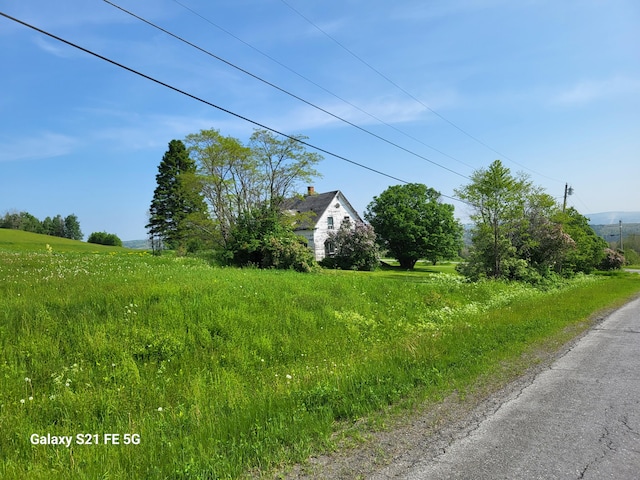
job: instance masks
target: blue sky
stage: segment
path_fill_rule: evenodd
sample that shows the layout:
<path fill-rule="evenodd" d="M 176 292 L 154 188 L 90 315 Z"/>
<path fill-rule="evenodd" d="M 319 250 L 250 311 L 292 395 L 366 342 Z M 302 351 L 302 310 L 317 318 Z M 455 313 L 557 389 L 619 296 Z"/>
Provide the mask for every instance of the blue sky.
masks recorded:
<path fill-rule="evenodd" d="M 286 133 L 307 135 L 311 144 L 403 180 L 423 183 L 447 195 L 468 182 L 469 174 L 499 158 L 513 171 L 528 173 L 534 183 L 561 200 L 566 181 L 575 189 L 568 202 L 583 213 L 640 210 L 640 4 L 635 0 L 403 0 L 394 2 L 378 0 L 238 0 L 222 2 L 200 0 L 114 1 L 117 4 L 228 61 L 386 140 L 381 140 L 274 89 L 137 20 L 101 0 L 19 1 L 0 0 L 1 11 L 233 112 Z M 93 231 L 106 231 L 126 240 L 143 238 L 158 165 L 170 141 L 212 127 L 246 142 L 256 126 L 130 73 L 9 20 L 0 17 L 0 211 L 27 211 L 40 218 L 76 213 L 86 238 Z M 324 176 L 314 182 L 317 191 L 342 190 L 361 214 L 374 196 L 398 182 L 327 155 L 318 168 Z M 465 222 L 468 211 L 464 204 L 445 198 L 456 207 L 456 215 Z"/>

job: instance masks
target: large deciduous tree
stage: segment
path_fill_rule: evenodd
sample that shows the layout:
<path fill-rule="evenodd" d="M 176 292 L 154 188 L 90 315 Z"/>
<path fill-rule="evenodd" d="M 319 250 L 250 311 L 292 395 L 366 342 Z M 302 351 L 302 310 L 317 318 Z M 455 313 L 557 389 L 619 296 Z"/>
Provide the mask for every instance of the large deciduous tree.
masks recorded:
<path fill-rule="evenodd" d="M 514 177 L 508 168 L 504 166 L 501 161 L 495 160 L 488 169 L 476 170 L 471 177 L 471 183 L 455 191 L 458 197 L 474 208 L 470 218 L 475 222 L 472 238 L 473 246 L 470 264 L 480 270 L 489 277 L 498 278 L 505 276 L 512 265 L 511 260 L 517 259 L 516 248 L 511 241 L 520 230 L 524 216 L 526 199 L 533 185 L 525 176 Z"/>
<path fill-rule="evenodd" d="M 279 208 L 282 201 L 287 198 L 292 196 L 301 182 L 309 183 L 316 177 L 321 176 L 315 167 L 323 158 L 317 153 L 308 152 L 302 142 L 308 138 L 299 134 L 289 137 L 279 137 L 266 130 L 255 130 L 251 137 L 249 147 L 258 170 L 258 181 L 257 190 L 260 194 L 260 201 L 274 208 Z"/>
<path fill-rule="evenodd" d="M 185 140 L 192 158 L 197 162 L 198 176 L 202 192 L 208 203 L 222 246 L 226 248 L 231 242 L 236 223 L 240 217 L 251 218 L 262 212 L 271 212 L 278 209 L 283 199 L 293 196 L 301 182 L 310 182 L 312 178 L 320 176 L 314 167 L 323 158 L 316 153 L 308 152 L 301 142 L 307 137 L 295 136 L 287 138 L 280 138 L 266 130 L 256 130 L 251 137 L 248 147 L 236 138 L 221 135 L 218 130 L 212 129 L 189 135 Z"/>
<path fill-rule="evenodd" d="M 157 184 L 149 211 L 149 222 L 146 227 L 148 231 L 154 251 L 159 251 L 165 246 L 172 249 L 185 249 L 189 235 L 189 217 L 201 215 L 206 211 L 206 206 L 192 178 L 195 174 L 196 168 L 194 161 L 190 158 L 184 143 L 179 140 L 172 140 L 167 151 L 159 165 L 156 177 Z"/>
<path fill-rule="evenodd" d="M 434 263 L 442 259 L 452 258 L 457 255 L 461 246 L 462 227 L 454 217 L 454 206 L 440 202 L 440 193 L 422 184 L 413 183 L 390 187 L 368 205 L 365 217 L 374 228 L 382 248 L 387 250 L 392 257 L 397 259 L 403 268 L 413 269 L 418 259 L 426 259 Z"/>
<path fill-rule="evenodd" d="M 245 147 L 238 139 L 228 136 L 221 135 L 218 130 L 202 130 L 196 134 L 188 135 L 185 140 L 190 155 L 197 164 L 197 174 L 202 194 L 209 205 L 215 229 L 219 237 L 217 240 L 224 245 L 229 241 L 231 231 L 239 215 L 250 211 L 252 205 L 257 204 L 259 196 L 255 188 L 257 181 L 258 170 L 249 148 Z"/>

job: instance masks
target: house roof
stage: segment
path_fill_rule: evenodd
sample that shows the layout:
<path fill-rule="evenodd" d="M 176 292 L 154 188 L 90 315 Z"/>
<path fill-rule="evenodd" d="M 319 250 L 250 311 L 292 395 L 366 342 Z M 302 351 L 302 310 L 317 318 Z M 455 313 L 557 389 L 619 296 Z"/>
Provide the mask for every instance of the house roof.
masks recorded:
<path fill-rule="evenodd" d="M 357 212 L 350 204 L 344 195 L 338 190 L 329 192 L 313 194 L 285 200 L 283 205 L 284 209 L 297 213 L 314 213 L 307 219 L 303 220 L 302 224 L 296 228 L 301 230 L 314 228 L 320 218 L 338 195 L 342 197 L 342 203 L 348 206 L 359 218 L 353 219 L 357 221 L 362 221 Z"/>

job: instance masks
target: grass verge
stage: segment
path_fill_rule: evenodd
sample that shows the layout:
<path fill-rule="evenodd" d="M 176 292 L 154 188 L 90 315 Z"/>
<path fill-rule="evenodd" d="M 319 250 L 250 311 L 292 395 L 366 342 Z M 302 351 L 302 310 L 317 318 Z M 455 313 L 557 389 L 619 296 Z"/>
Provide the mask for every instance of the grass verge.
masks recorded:
<path fill-rule="evenodd" d="M 555 290 L 541 291 L 527 286 L 497 282 L 469 284 L 453 274 L 419 272 L 326 272 L 308 275 L 276 271 L 214 269 L 195 259 L 165 258 L 125 250 L 102 253 L 45 251 L 43 244 L 36 252 L 0 250 L 0 432 L 0 478 L 235 478 L 307 458 L 310 454 L 335 448 L 336 430 L 410 398 L 435 400 L 455 390 L 465 392 L 483 376 L 499 375 L 505 363 L 580 325 L 592 312 L 622 302 L 640 290 L 640 276 L 580 277 Z M 32 434 L 72 437 L 71 446 L 32 444 Z M 104 434 L 119 434 L 119 445 Z"/>

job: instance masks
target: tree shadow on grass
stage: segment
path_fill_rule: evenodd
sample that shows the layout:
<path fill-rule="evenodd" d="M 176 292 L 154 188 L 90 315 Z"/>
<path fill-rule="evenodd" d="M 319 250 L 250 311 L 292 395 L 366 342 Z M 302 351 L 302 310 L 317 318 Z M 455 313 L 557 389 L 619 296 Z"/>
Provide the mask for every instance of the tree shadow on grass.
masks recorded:
<path fill-rule="evenodd" d="M 456 264 L 449 262 L 433 265 L 429 262 L 423 261 L 419 261 L 415 266 L 413 270 L 408 270 L 399 266 L 398 262 L 386 259 L 380 262 L 380 269 L 375 272 L 376 276 L 393 279 L 417 282 L 424 281 L 429 275 L 436 274 L 441 274 L 445 273 L 458 275 L 455 269 Z"/>

